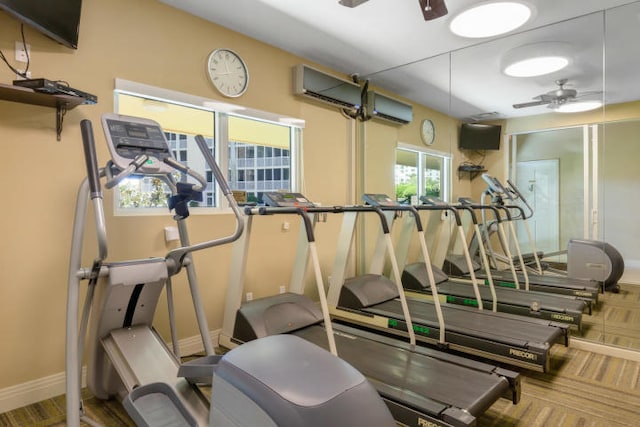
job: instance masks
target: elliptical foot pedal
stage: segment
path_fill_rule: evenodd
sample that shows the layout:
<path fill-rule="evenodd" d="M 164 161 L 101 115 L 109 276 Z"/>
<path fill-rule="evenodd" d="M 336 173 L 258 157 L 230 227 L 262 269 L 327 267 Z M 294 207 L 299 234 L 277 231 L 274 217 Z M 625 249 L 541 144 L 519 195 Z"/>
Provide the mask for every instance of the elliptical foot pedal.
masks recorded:
<path fill-rule="evenodd" d="M 190 384 L 207 385 L 211 385 L 214 373 L 217 367 L 219 362 L 223 356 L 219 355 L 209 355 L 192 360 L 181 365 L 178 371 L 178 377 L 185 378 Z"/>
<path fill-rule="evenodd" d="M 197 422 L 190 414 L 173 389 L 167 383 L 151 383 L 135 389 L 124 398 L 123 405 L 129 415 L 133 420 L 137 426 L 144 427 L 173 426 L 171 427 L 197 427 Z"/>

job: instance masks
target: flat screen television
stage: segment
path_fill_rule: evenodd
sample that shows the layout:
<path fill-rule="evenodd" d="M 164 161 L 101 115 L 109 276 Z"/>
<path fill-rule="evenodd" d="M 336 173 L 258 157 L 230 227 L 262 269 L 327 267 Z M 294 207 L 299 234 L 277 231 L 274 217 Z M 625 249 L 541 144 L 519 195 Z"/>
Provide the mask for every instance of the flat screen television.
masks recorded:
<path fill-rule="evenodd" d="M 6 12 L 20 21 L 32 27 L 48 36 L 54 40 L 70 48 L 77 49 L 78 43 L 79 28 L 82 0 L 0 0 L 0 9 Z"/>
<path fill-rule="evenodd" d="M 469 150 L 500 150 L 501 132 L 501 125 L 495 125 L 472 123 L 463 123 L 460 130 L 459 143 L 459 148 Z"/>

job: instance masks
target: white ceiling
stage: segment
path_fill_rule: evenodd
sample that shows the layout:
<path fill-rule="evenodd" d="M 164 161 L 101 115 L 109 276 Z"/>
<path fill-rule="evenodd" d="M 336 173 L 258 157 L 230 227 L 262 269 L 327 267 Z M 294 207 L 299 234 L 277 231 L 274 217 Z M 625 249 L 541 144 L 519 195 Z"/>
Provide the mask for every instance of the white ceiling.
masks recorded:
<path fill-rule="evenodd" d="M 495 112 L 494 119 L 550 112 L 545 106 L 514 110 L 512 104 L 530 101 L 534 96 L 556 89 L 555 79 L 569 78 L 567 86 L 581 92 L 589 91 L 602 92 L 607 104 L 640 99 L 640 87 L 635 80 L 640 68 L 640 1 L 620 0 L 527 0 L 534 8 L 534 19 L 515 32 L 498 38 L 474 40 L 455 36 L 448 29 L 449 21 L 460 11 L 478 1 L 470 0 L 445 0 L 449 14 L 432 21 L 424 21 L 418 0 L 371 0 L 354 8 L 347 8 L 332 0 L 158 0 L 167 4 L 348 75 L 356 74 L 362 79 L 369 79 L 372 84 L 455 117 L 467 119 Z M 501 57 L 509 50 L 522 45 L 542 41 L 569 42 L 573 56 L 571 65 L 563 70 L 549 75 L 532 78 L 516 78 L 505 76 L 500 70 Z"/>

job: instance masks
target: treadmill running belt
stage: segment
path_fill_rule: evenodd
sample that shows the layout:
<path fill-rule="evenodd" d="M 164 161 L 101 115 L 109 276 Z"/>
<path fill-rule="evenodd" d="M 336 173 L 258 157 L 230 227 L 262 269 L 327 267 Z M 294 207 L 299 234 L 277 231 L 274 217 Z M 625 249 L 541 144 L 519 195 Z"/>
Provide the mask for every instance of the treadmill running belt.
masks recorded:
<path fill-rule="evenodd" d="M 539 292 L 532 292 L 521 291 L 509 288 L 501 288 L 497 287 L 495 290 L 498 297 L 498 302 L 509 304 L 520 305 L 530 307 L 532 302 L 538 302 L 541 307 L 559 312 L 572 311 L 570 312 L 582 313 L 586 306 L 585 301 L 572 298 Z M 438 284 L 437 290 L 444 295 L 458 295 L 470 298 L 475 298 L 472 285 L 467 283 L 460 283 L 449 281 Z M 490 301 L 492 297 L 490 290 L 488 286 L 480 285 L 479 289 L 482 299 Z"/>
<path fill-rule="evenodd" d="M 558 327 L 540 327 L 551 322 L 492 312 L 487 310 L 470 309 L 461 306 L 441 305 L 446 329 L 445 330 L 513 346 L 527 347 L 533 345 L 549 347 L 555 342 L 559 342 L 562 335 L 562 329 Z M 433 302 L 408 300 L 409 310 L 414 324 L 428 326 L 432 328 L 438 328 L 438 322 Z M 403 319 L 401 304 L 399 300 L 391 300 L 363 310 L 370 313 L 398 319 Z"/>
<path fill-rule="evenodd" d="M 372 384 L 381 383 L 392 386 L 396 391 L 394 399 L 406 402 L 410 406 L 426 404 L 424 398 L 432 399 L 445 405 L 462 409 L 476 417 L 485 411 L 502 395 L 510 388 L 506 379 L 495 374 L 477 371 L 440 360 L 421 354 L 415 353 L 361 337 L 354 331 L 354 335 L 340 331 L 341 327 L 336 324 L 335 336 L 338 355 L 353 366 L 371 380 Z M 328 348 L 326 333 L 322 326 L 312 326 L 295 332 L 295 334 L 324 348 Z M 430 408 L 438 410 L 439 405 L 432 403 Z"/>

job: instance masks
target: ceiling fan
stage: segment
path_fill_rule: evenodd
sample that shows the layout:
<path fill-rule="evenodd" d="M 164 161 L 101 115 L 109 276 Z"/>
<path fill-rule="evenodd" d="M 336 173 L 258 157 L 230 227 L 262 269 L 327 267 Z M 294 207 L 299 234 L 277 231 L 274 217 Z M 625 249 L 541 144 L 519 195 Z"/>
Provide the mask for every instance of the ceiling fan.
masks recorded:
<path fill-rule="evenodd" d="M 567 88 L 563 87 L 567 84 L 568 79 L 559 79 L 554 82 L 558 85 L 558 89 L 539 95 L 533 98 L 535 101 L 516 104 L 513 104 L 513 108 L 517 109 L 543 105 L 548 105 L 548 108 L 555 109 L 564 104 L 571 102 L 576 102 L 579 98 L 591 95 L 595 95 L 602 92 L 593 91 L 581 92 L 578 96 L 578 92 L 574 89 Z"/>
<path fill-rule="evenodd" d="M 443 16 L 448 13 L 444 0 L 419 0 L 419 2 L 423 16 L 426 21 L 432 20 Z M 353 8 L 358 6 L 370 0 L 339 0 L 339 4 L 348 7 Z"/>

